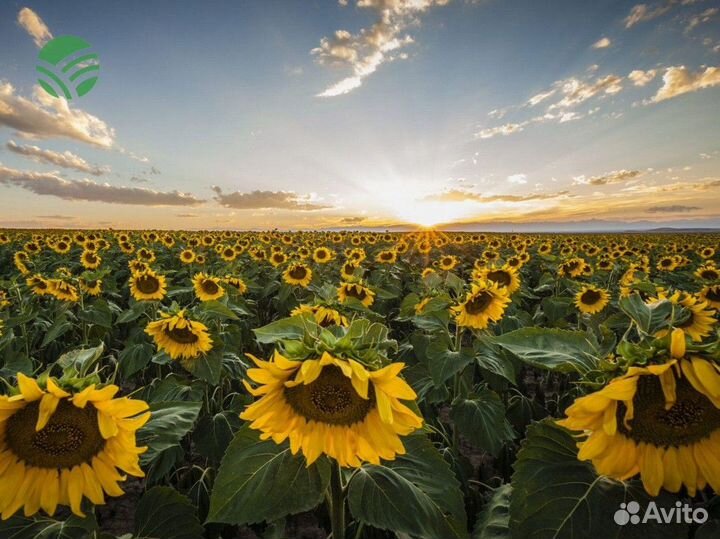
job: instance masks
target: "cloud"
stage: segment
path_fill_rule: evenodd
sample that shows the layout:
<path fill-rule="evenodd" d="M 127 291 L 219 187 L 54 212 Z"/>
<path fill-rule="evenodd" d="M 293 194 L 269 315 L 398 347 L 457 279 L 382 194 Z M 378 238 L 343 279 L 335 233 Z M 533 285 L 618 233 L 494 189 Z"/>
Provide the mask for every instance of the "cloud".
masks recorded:
<path fill-rule="evenodd" d="M 547 110 L 553 110 L 559 108 L 567 108 L 574 107 L 598 95 L 613 95 L 619 93 L 622 89 L 622 82 L 623 78 L 616 75 L 610 74 L 603 77 L 599 77 L 593 81 L 583 81 L 573 77 L 555 83 L 559 88 L 563 96 L 561 100 L 551 105 Z"/>
<path fill-rule="evenodd" d="M 622 169 L 597 176 L 589 177 L 589 178 L 584 175 L 573 177 L 573 184 L 578 185 L 592 185 L 596 186 L 601 185 L 609 185 L 623 183 L 638 177 L 643 173 L 639 170 L 628 170 Z"/>
<path fill-rule="evenodd" d="M 418 16 L 432 7 L 446 5 L 450 0 L 356 0 L 356 6 L 373 11 L 377 17 L 375 23 L 368 28 L 363 28 L 355 35 L 346 30 L 336 30 L 332 36 L 322 38 L 319 46 L 310 51 L 320 65 L 350 69 L 351 74 L 317 94 L 318 97 L 332 97 L 346 94 L 361 86 L 366 78 L 372 74 L 384 63 L 407 58 L 407 54 L 398 51 L 415 41 L 405 31 L 409 26 L 418 22 Z M 348 5 L 347 0 L 340 0 L 340 5 Z"/>
<path fill-rule="evenodd" d="M 48 173 L 16 170 L 0 165 L 0 185 L 19 187 L 39 195 L 54 196 L 66 200 L 104 202 L 104 203 L 153 206 L 194 206 L 204 202 L 190 194 L 182 193 L 177 191 L 163 192 L 137 187 L 120 187 L 112 186 L 106 183 L 101 184 L 88 179 L 77 181 L 63 179 L 54 173 Z"/>
<path fill-rule="evenodd" d="M 131 182 L 141 184 L 145 183 L 149 183 L 150 179 L 149 181 L 148 179 L 136 176 L 132 176 L 130 179 Z"/>
<path fill-rule="evenodd" d="M 316 203 L 312 201 L 312 196 L 308 195 L 299 195 L 293 192 L 277 191 L 265 191 L 257 190 L 246 193 L 243 193 L 238 191 L 226 194 L 222 192 L 221 188 L 213 185 L 212 189 L 216 193 L 215 200 L 223 206 L 228 208 L 239 209 L 284 209 L 304 211 L 313 211 L 331 208 L 331 206 Z"/>
<path fill-rule="evenodd" d="M 40 215 L 36 216 L 37 218 L 51 220 L 73 220 L 77 218 L 75 216 L 71 216 L 55 214 L 53 215 Z"/>
<path fill-rule="evenodd" d="M 672 66 L 667 68 L 663 76 L 663 85 L 651 99 L 644 103 L 655 103 L 659 102 L 702 89 L 720 85 L 720 67 L 707 67 L 703 70 L 693 73 L 688 70 L 685 66 Z"/>
<path fill-rule="evenodd" d="M 648 4 L 638 4 L 633 7 L 628 15 L 624 20 L 625 24 L 625 28 L 629 29 L 638 23 L 648 21 L 660 16 L 672 9 L 673 5 L 677 2 L 671 0 L 663 3 L 649 6 Z"/>
<path fill-rule="evenodd" d="M 526 126 L 531 122 L 526 121 L 525 122 L 515 123 L 508 123 L 501 126 L 483 129 L 476 134 L 476 138 L 487 139 L 492 138 L 499 135 L 506 136 L 523 131 Z"/>
<path fill-rule="evenodd" d="M 601 49 L 610 47 L 611 43 L 610 39 L 606 37 L 603 37 L 600 39 L 592 45 L 593 50 L 594 49 Z"/>
<path fill-rule="evenodd" d="M 18 24 L 32 37 L 37 47 L 41 48 L 50 40 L 53 38 L 52 34 L 44 22 L 34 11 L 27 7 L 24 7 L 19 11 L 17 19 Z"/>
<path fill-rule="evenodd" d="M 180 213 L 175 215 L 177 216 L 175 217 L 184 218 L 194 218 L 199 217 L 199 214 L 191 213 Z"/>
<path fill-rule="evenodd" d="M 7 126 L 30 138 L 44 139 L 58 137 L 67 138 L 105 148 L 110 148 L 114 145 L 115 132 L 105 122 L 90 114 L 78 109 L 72 109 L 64 98 L 53 98 L 36 86 L 32 100 L 16 95 L 14 87 L 8 82 L 0 80 L 0 127 Z"/>
<path fill-rule="evenodd" d="M 422 200 L 436 202 L 465 202 L 469 201 L 482 203 L 495 202 L 508 202 L 513 203 L 563 198 L 569 196 L 569 191 L 564 191 L 553 193 L 531 193 L 523 195 L 484 195 L 470 191 L 461 189 L 450 189 L 440 193 L 428 195 Z"/>
<path fill-rule="evenodd" d="M 534 106 L 544 101 L 555 94 L 558 88 L 552 88 L 550 90 L 536 94 L 529 99 L 526 104 L 528 106 Z"/>
<path fill-rule="evenodd" d="M 694 206 L 674 205 L 669 205 L 667 206 L 655 206 L 647 208 L 646 211 L 649 213 L 682 213 L 689 212 L 701 209 L 702 208 Z"/>
<path fill-rule="evenodd" d="M 25 156 L 39 163 L 51 164 L 66 168 L 72 169 L 98 176 L 104 174 L 108 169 L 90 165 L 87 161 L 69 151 L 66 151 L 62 153 L 49 150 L 45 150 L 33 145 L 19 145 L 11 140 L 6 143 L 6 147 L 12 152 L 21 155 Z"/>
<path fill-rule="evenodd" d="M 685 29 L 686 32 L 689 32 L 699 25 L 710 21 L 720 12 L 720 8 L 714 7 L 716 8 L 709 8 L 702 12 L 698 14 L 691 17 L 688 24 Z"/>
<path fill-rule="evenodd" d="M 360 223 L 368 219 L 365 217 L 344 217 L 346 218 L 342 218 L 340 222 L 343 224 L 355 224 Z"/>
<path fill-rule="evenodd" d="M 657 76 L 658 70 L 654 69 L 651 69 L 646 71 L 640 70 L 635 70 L 631 71 L 628 75 L 628 79 L 632 81 L 635 86 L 642 87 L 649 83 Z"/>
<path fill-rule="evenodd" d="M 527 175 L 525 174 L 514 174 L 507 177 L 507 181 L 510 183 L 515 184 L 526 184 L 527 182 Z"/>

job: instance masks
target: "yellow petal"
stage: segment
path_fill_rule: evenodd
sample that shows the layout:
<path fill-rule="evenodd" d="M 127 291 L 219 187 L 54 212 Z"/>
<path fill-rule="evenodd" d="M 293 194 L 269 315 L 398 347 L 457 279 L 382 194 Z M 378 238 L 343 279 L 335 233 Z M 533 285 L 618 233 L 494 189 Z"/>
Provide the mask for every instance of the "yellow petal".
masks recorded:
<path fill-rule="evenodd" d="M 72 470 L 63 470 L 62 474 L 68 473 L 67 483 L 68 495 L 72 512 L 76 515 L 84 518 L 85 516 L 81 509 L 81 505 L 84 489 L 84 480 L 82 471 L 79 466 L 75 466 Z"/>
<path fill-rule="evenodd" d="M 43 429 L 51 418 L 58 406 L 60 399 L 52 393 L 47 393 L 42 396 L 39 408 L 38 417 L 35 429 L 39 431 Z"/>
<path fill-rule="evenodd" d="M 381 390 L 376 390 L 376 400 L 380 417 L 383 423 L 389 424 L 393 424 L 393 415 L 391 402 L 389 397 Z"/>
<path fill-rule="evenodd" d="M 46 386 L 47 391 L 60 398 L 65 398 L 70 397 L 70 393 L 63 390 L 56 384 L 52 378 L 48 378 Z"/>
<path fill-rule="evenodd" d="M 686 347 L 686 343 L 684 331 L 679 328 L 677 328 L 672 331 L 671 336 L 670 347 L 671 357 L 678 359 L 685 357 Z"/>
<path fill-rule="evenodd" d="M 117 425 L 113 418 L 107 414 L 99 410 L 98 410 L 97 414 L 99 430 L 103 438 L 106 439 L 116 436 L 119 430 Z"/>
<path fill-rule="evenodd" d="M 25 401 L 30 402 L 38 400 L 43 396 L 44 392 L 38 385 L 34 379 L 28 377 L 21 373 L 17 373 L 18 387 Z"/>
<path fill-rule="evenodd" d="M 640 448 L 640 473 L 644 488 L 652 496 L 657 496 L 664 481 L 664 471 L 662 458 L 663 456 L 663 450 L 651 444 L 642 444 Z"/>

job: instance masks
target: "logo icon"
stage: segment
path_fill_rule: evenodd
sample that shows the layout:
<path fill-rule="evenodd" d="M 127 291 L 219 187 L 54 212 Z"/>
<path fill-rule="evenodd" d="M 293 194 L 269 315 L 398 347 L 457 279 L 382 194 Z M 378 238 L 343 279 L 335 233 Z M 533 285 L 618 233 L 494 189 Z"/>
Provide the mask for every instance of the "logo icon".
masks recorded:
<path fill-rule="evenodd" d="M 640 511 L 640 506 L 638 502 L 632 501 L 627 504 L 625 503 L 620 503 L 620 509 L 614 513 L 614 520 L 618 525 L 623 526 L 629 523 L 636 524 L 640 523 L 640 517 L 637 515 Z"/>
<path fill-rule="evenodd" d="M 39 60 L 36 70 L 39 74 L 38 83 L 48 94 L 54 97 L 63 97 L 68 100 L 86 95 L 96 84 L 100 67 L 98 54 L 91 52 L 91 45 L 81 37 L 67 35 L 55 38 L 48 42 L 40 51 L 38 56 Z"/>

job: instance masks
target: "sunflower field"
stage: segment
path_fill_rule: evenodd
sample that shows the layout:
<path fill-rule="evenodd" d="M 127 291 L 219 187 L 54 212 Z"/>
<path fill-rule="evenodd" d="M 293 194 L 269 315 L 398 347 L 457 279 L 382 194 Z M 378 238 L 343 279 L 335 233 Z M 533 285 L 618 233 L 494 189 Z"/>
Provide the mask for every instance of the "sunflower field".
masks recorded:
<path fill-rule="evenodd" d="M 536 234 L 316 232 L 223 232 L 0 230 L 0 538 L 205 539 L 515 539 L 636 537 L 709 539 L 720 537 L 720 375 L 718 234 Z M 664 518 L 639 520 L 635 507 L 659 507 Z"/>

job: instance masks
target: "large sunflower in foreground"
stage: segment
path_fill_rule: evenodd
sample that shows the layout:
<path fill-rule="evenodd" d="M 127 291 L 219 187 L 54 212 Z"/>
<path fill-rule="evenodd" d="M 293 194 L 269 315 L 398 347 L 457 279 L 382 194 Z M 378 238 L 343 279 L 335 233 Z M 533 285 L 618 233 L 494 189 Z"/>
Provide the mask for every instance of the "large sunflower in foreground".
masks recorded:
<path fill-rule="evenodd" d="M 272 361 L 264 361 L 249 355 L 257 367 L 247 371 L 249 378 L 260 385 L 256 389 L 244 382 L 250 394 L 261 398 L 246 408 L 240 417 L 251 422 L 250 427 L 262 431 L 261 439 L 270 439 L 279 444 L 289 438 L 292 454 L 302 452 L 310 466 L 322 453 L 336 459 L 341 466 L 358 467 L 364 462 L 379 464 L 381 459 L 394 460 L 396 455 L 406 453 L 400 436 L 408 435 L 422 425 L 422 418 L 401 401 L 413 401 L 417 396 L 410 386 L 398 376 L 404 367 L 404 363 L 394 363 L 373 372 L 357 361 L 333 357 L 327 352 L 320 358 L 294 362 L 276 352 Z"/>
<path fill-rule="evenodd" d="M 464 302 L 452 308 L 458 325 L 478 329 L 485 329 L 491 321 L 496 322 L 501 319 L 507 306 L 511 301 L 505 288 L 499 287 L 497 283 L 486 281 L 480 281 L 472 284 L 471 290 L 467 294 Z"/>
<path fill-rule="evenodd" d="M 625 375 L 613 380 L 603 389 L 578 399 L 566 411 L 567 418 L 558 422 L 566 428 L 583 431 L 587 437 L 579 443 L 578 459 L 591 461 L 598 473 L 622 480 L 629 479 L 639 473 L 645 489 L 651 496 L 657 496 L 661 488 L 677 493 L 683 484 L 691 496 L 709 484 L 716 492 L 720 492 L 720 366 L 713 361 L 699 356 L 685 354 L 685 338 L 682 330 L 676 329 L 672 335 L 672 358 L 664 363 L 642 367 L 630 367 Z"/>
<path fill-rule="evenodd" d="M 149 323 L 145 330 L 148 335 L 152 336 L 158 348 L 166 353 L 173 359 L 192 359 L 212 349 L 212 341 L 207 328 L 203 323 L 185 318 L 184 311 L 180 311 L 176 314 L 161 313 L 161 319 Z"/>
<path fill-rule="evenodd" d="M 4 521 L 23 507 L 25 516 L 30 516 L 42 509 L 49 515 L 54 515 L 58 505 L 68 505 L 77 516 L 85 517 L 80 507 L 84 496 L 96 505 L 105 503 L 105 494 L 118 497 L 124 493 L 117 483 L 126 479 L 119 471 L 138 477 L 145 476 L 139 465 L 139 456 L 147 449 L 136 446 L 136 431 L 146 423 L 150 416 L 146 402 L 127 398 L 113 398 L 120 389 L 113 384 L 99 389 L 92 385 L 76 394 L 65 391 L 49 377 L 44 389 L 33 379 L 18 373 L 19 394 L 12 396 L 0 396 L 0 509 Z"/>

